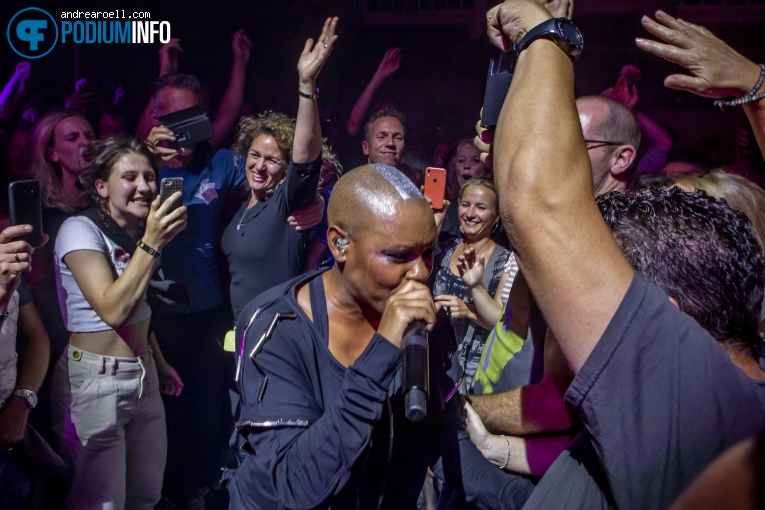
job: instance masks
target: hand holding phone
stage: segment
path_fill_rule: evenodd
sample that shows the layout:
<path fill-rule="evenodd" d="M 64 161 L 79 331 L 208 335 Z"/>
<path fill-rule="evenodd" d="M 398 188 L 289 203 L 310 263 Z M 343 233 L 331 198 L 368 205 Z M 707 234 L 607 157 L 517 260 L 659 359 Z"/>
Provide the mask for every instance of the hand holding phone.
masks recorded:
<path fill-rule="evenodd" d="M 41 246 L 44 240 L 42 226 L 40 182 L 36 180 L 23 180 L 10 183 L 9 190 L 10 222 L 12 226 L 26 224 L 31 225 L 32 229 L 30 233 L 20 235 L 14 239 L 25 241 L 34 248 Z"/>
<path fill-rule="evenodd" d="M 165 178 L 161 179 L 160 188 L 160 204 L 162 204 L 171 196 L 176 192 L 183 192 L 183 177 L 173 177 L 171 178 Z M 183 200 L 181 196 L 168 208 L 167 213 L 168 214 L 183 205 Z"/>
<path fill-rule="evenodd" d="M 447 171 L 442 168 L 428 167 L 426 169 L 424 189 L 424 194 L 425 198 L 429 199 L 431 207 L 436 210 L 443 208 L 444 203 L 446 180 Z"/>

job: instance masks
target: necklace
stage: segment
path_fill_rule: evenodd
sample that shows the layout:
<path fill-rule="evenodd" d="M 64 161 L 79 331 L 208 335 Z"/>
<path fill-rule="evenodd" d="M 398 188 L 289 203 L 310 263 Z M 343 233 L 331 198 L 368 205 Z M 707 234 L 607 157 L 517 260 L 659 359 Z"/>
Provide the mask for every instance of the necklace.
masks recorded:
<path fill-rule="evenodd" d="M 258 202 L 254 202 L 256 203 L 246 208 L 239 221 L 237 225 L 236 230 L 238 231 L 242 228 L 244 220 L 246 216 L 249 212 Z"/>

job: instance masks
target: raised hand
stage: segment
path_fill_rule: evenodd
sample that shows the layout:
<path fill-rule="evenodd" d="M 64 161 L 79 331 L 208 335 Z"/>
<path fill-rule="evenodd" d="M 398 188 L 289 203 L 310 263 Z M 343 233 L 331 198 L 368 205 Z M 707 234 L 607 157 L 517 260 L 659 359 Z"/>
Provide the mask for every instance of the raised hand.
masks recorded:
<path fill-rule="evenodd" d="M 298 62 L 297 68 L 301 86 L 301 90 L 307 93 L 312 93 L 315 88 L 316 80 L 321 70 L 328 58 L 338 37 L 335 33 L 336 26 L 338 21 L 337 17 L 328 18 L 324 23 L 322 32 L 316 42 L 311 38 L 307 40 Z"/>
<path fill-rule="evenodd" d="M 399 69 L 401 58 L 401 51 L 399 47 L 395 47 L 387 50 L 377 69 L 376 73 L 380 78 L 384 79 L 395 73 Z"/>
<path fill-rule="evenodd" d="M 155 156 L 155 158 L 160 165 L 172 159 L 181 153 L 180 149 L 178 150 L 163 146 L 161 142 L 168 142 L 176 140 L 171 130 L 164 126 L 154 126 L 145 141 L 147 146 Z"/>
<path fill-rule="evenodd" d="M 173 211 L 168 213 L 169 208 L 177 201 L 182 200 L 182 196 L 181 192 L 176 192 L 164 202 L 160 204 L 160 197 L 156 196 L 152 202 L 150 208 L 150 212 L 147 218 L 145 230 L 142 239 L 148 246 L 160 250 L 168 243 L 181 231 L 186 227 L 187 215 L 185 206 L 181 206 Z"/>
<path fill-rule="evenodd" d="M 457 266 L 460 276 L 465 284 L 471 289 L 476 286 L 482 284 L 482 280 L 485 269 L 485 260 L 483 256 L 477 257 L 474 248 L 466 248 L 462 255 L 458 256 Z"/>
<path fill-rule="evenodd" d="M 20 282 L 20 275 L 31 270 L 31 261 L 33 249 L 29 244 L 24 241 L 14 241 L 13 239 L 18 236 L 32 231 L 31 225 L 17 225 L 5 228 L 0 234 L 0 302 L 8 302 L 13 292 L 17 289 Z"/>
<path fill-rule="evenodd" d="M 740 96 L 748 92 L 758 81 L 760 70 L 758 65 L 744 57 L 705 28 L 673 17 L 661 11 L 656 11 L 656 21 L 644 15 L 641 22 L 645 29 L 667 44 L 640 38 L 636 39 L 636 43 L 639 48 L 686 68 L 691 74 L 672 74 L 665 78 L 664 85 L 669 88 L 688 91 L 704 97 L 717 98 L 732 96 Z"/>
<path fill-rule="evenodd" d="M 169 42 L 163 44 L 159 51 L 160 71 L 160 76 L 177 73 L 179 68 L 179 55 L 183 51 L 178 38 L 171 38 Z"/>
<path fill-rule="evenodd" d="M 622 70 L 615 86 L 604 90 L 600 95 L 611 99 L 620 103 L 632 111 L 633 111 L 637 103 L 639 96 L 636 82 L 640 75 L 640 71 L 636 66 L 626 65 Z"/>
<path fill-rule="evenodd" d="M 252 46 L 252 42 L 246 34 L 244 29 L 239 29 L 234 35 L 232 42 L 232 53 L 235 64 L 245 65 L 249 62 Z"/>
<path fill-rule="evenodd" d="M 505 2 L 490 9 L 486 14 L 487 24 L 487 33 L 492 44 L 506 51 L 510 49 L 512 43 L 518 43 L 528 31 L 551 17 L 550 12 L 537 0 L 506 0 Z"/>
<path fill-rule="evenodd" d="M 558 18 L 563 17 L 571 19 L 573 14 L 574 2 L 573 0 L 540 0 L 540 2 L 550 13 L 554 17 Z"/>

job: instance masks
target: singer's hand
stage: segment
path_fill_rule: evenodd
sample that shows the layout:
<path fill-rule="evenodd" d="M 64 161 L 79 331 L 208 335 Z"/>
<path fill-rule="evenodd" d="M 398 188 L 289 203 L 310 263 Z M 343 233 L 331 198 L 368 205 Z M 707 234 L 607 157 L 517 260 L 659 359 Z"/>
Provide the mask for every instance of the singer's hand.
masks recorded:
<path fill-rule="evenodd" d="M 423 320 L 426 324 L 428 331 L 432 331 L 436 318 L 436 309 L 429 288 L 422 283 L 413 280 L 409 280 L 393 292 L 387 301 L 377 332 L 399 348 L 401 348 L 403 334 L 407 326 L 414 320 Z"/>

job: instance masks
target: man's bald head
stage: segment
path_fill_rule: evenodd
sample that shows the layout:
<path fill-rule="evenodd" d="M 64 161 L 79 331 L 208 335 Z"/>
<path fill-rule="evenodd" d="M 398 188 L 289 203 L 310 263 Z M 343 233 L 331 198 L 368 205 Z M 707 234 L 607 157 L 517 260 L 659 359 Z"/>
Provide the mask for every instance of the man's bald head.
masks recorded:
<path fill-rule="evenodd" d="M 594 191 L 596 195 L 608 191 L 624 189 L 624 183 L 628 177 L 628 172 L 633 164 L 639 146 L 641 131 L 634 114 L 627 108 L 613 100 L 598 96 L 585 96 L 577 99 L 576 104 L 585 140 L 592 140 L 594 143 L 588 143 L 588 153 L 592 166 Z"/>
<path fill-rule="evenodd" d="M 372 164 L 356 168 L 343 175 L 334 186 L 329 202 L 327 211 L 329 224 L 338 226 L 349 232 L 364 230 L 371 227 L 373 223 L 381 221 L 395 214 L 400 205 L 405 202 L 422 205 L 424 210 L 430 211 L 429 205 L 412 181 L 396 168 L 382 164 Z"/>

